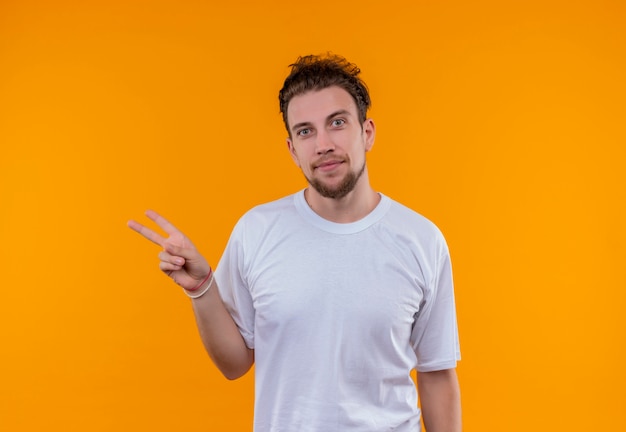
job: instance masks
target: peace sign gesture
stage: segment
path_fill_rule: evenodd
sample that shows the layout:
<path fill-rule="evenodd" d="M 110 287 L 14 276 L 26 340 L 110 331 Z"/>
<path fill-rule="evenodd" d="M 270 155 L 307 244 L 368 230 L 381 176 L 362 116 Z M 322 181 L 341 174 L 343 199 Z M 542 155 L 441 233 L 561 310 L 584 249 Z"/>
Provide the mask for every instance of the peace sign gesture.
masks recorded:
<path fill-rule="evenodd" d="M 129 227 L 149 240 L 163 248 L 158 257 L 160 261 L 160 269 L 170 277 L 180 286 L 187 290 L 192 290 L 210 274 L 210 267 L 204 257 L 199 253 L 194 245 L 185 235 L 166 219 L 154 211 L 148 210 L 145 215 L 157 224 L 169 236 L 166 238 L 132 219 L 128 223 Z"/>

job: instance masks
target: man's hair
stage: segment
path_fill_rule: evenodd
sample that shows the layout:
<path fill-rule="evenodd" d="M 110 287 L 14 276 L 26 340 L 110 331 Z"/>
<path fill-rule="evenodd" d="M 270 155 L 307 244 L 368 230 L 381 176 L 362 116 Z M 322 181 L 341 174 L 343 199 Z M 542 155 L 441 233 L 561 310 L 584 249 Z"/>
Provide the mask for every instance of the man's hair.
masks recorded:
<path fill-rule="evenodd" d="M 367 119 L 367 111 L 371 104 L 370 98 L 366 84 L 358 77 L 360 70 L 356 65 L 349 62 L 343 57 L 329 53 L 323 56 L 311 55 L 299 57 L 294 64 L 290 65 L 291 71 L 279 93 L 279 103 L 285 126 L 290 136 L 287 112 L 288 105 L 292 98 L 310 91 L 323 89 L 333 86 L 337 86 L 348 92 L 356 103 L 359 119 L 361 124 Z"/>

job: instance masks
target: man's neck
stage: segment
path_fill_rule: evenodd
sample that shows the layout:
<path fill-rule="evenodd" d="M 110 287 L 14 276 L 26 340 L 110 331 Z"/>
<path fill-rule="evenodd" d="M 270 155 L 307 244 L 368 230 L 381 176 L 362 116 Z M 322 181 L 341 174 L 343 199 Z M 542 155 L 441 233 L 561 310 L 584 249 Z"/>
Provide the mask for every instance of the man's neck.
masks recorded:
<path fill-rule="evenodd" d="M 372 189 L 366 178 L 361 178 L 353 190 L 343 197 L 338 199 L 322 197 L 316 190 L 311 187 L 307 188 L 304 193 L 305 198 L 310 208 L 316 213 L 323 218 L 336 223 L 349 223 L 357 221 L 368 215 L 377 206 L 380 201 L 380 195 Z"/>

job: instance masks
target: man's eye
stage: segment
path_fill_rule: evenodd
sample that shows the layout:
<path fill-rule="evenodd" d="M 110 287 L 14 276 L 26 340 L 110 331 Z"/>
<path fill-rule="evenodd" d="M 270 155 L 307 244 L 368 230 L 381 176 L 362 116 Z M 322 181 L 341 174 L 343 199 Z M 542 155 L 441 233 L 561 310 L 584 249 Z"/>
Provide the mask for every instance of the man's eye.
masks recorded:
<path fill-rule="evenodd" d="M 306 136 L 310 134 L 311 132 L 311 130 L 307 128 L 306 128 L 297 132 L 297 135 L 302 136 Z"/>
<path fill-rule="evenodd" d="M 345 124 L 345 120 L 343 119 L 335 119 L 332 121 L 332 125 L 336 127 L 339 126 L 343 126 L 341 125 Z"/>

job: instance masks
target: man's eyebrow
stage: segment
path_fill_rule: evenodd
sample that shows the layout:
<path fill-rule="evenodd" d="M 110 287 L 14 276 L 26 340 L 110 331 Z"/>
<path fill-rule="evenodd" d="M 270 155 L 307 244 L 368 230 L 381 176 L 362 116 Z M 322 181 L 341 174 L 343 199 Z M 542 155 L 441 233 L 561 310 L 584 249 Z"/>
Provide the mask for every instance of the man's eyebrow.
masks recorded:
<path fill-rule="evenodd" d="M 327 121 L 332 119 L 335 117 L 342 115 L 350 115 L 350 114 L 349 110 L 342 109 L 332 113 L 326 117 Z M 308 122 L 301 122 L 296 124 L 292 126 L 291 130 L 293 132 L 299 128 L 304 127 L 309 127 L 313 124 L 312 123 L 307 121 Z"/>
<path fill-rule="evenodd" d="M 342 109 L 343 110 L 339 110 L 327 116 L 327 120 L 331 120 L 333 118 L 337 116 L 344 115 L 350 115 L 350 113 L 348 110 Z"/>
<path fill-rule="evenodd" d="M 307 127 L 313 125 L 309 122 L 300 122 L 302 123 L 298 123 L 292 126 L 291 130 L 293 131 L 291 132 L 296 132 L 294 131 L 302 127 Z"/>

